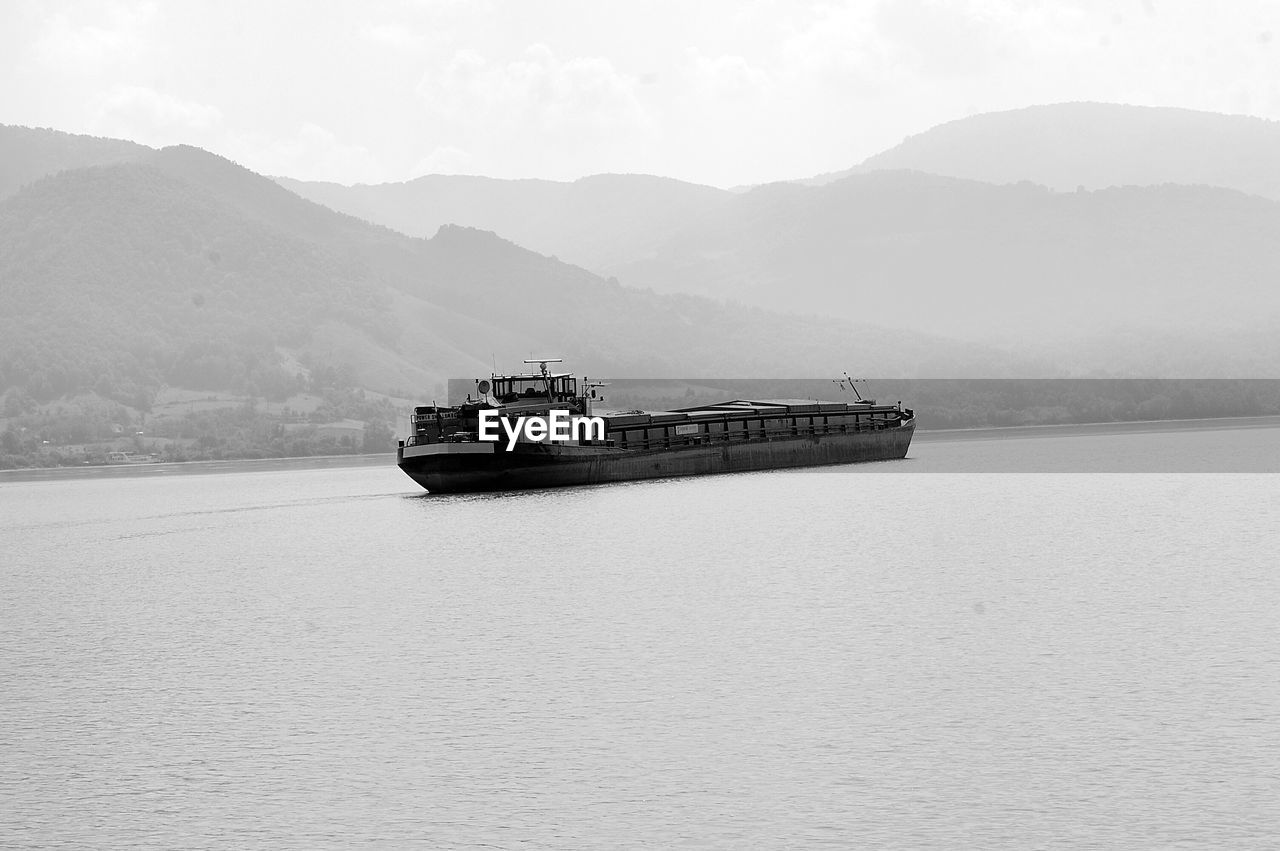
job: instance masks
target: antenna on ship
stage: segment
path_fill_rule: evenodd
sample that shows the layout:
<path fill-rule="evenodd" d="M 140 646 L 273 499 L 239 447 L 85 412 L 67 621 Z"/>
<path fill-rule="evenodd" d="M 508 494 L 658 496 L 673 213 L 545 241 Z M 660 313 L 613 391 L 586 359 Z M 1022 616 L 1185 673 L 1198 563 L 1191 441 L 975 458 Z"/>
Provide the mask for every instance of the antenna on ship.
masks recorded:
<path fill-rule="evenodd" d="M 532 358 L 524 360 L 524 364 L 538 364 L 542 379 L 543 378 L 548 400 L 550 402 L 554 401 L 552 390 L 552 383 L 547 363 L 558 363 L 562 362 L 562 358 Z"/>
<path fill-rule="evenodd" d="M 843 373 L 848 382 L 849 389 L 851 389 L 855 396 L 858 402 L 864 401 L 860 395 L 855 385 L 855 380 L 850 377 L 847 372 Z"/>

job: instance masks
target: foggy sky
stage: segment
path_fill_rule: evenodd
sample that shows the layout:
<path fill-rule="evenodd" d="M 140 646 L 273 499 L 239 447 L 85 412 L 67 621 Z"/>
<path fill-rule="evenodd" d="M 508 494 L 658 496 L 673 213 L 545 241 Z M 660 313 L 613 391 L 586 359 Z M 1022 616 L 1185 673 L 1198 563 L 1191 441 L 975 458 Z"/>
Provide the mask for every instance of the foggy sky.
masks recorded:
<path fill-rule="evenodd" d="M 1229 4 L 1157 0 L 885 0 L 881 2 L 570 2 L 470 0 L 378 0 L 374 2 L 49 2 L 6 0 L 0 4 L 0 122 L 126 138 L 155 146 L 185 142 L 222 154 L 262 173 L 349 183 L 403 180 L 430 172 L 569 179 L 600 172 L 644 172 L 721 186 L 800 177 L 842 169 L 935 124 L 981 112 L 1075 99 L 1183 107 L 1280 119 L 1280 3 L 1234 0 Z"/>

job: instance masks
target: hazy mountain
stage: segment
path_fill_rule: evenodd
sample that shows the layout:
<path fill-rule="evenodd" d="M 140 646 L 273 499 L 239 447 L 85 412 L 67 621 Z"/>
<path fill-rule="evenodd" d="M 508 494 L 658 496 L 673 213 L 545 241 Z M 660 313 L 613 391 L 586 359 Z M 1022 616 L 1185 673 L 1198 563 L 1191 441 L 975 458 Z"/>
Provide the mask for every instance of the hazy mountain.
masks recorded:
<path fill-rule="evenodd" d="M 946 123 L 916 135 L 846 171 L 829 174 L 801 182 L 818 185 L 872 170 L 905 169 L 1000 184 L 1027 180 L 1063 191 L 1133 185 L 1205 184 L 1280 200 L 1280 123 L 1252 117 L 1169 108 L 1157 108 L 1101 103 L 1062 103 L 979 115 Z"/>
<path fill-rule="evenodd" d="M 1091 192 L 1058 193 L 1030 184 L 999 186 L 911 172 L 874 172 L 815 187 L 778 183 L 743 194 L 723 215 L 694 224 L 650 256 L 603 269 L 631 285 L 735 297 L 750 303 L 821 310 L 829 314 L 977 340 L 1036 341 L 1111 334 L 1216 334 L 1218 358 L 1241 346 L 1238 335 L 1280 315 L 1280 292 L 1271 283 L 1280 278 L 1280 204 L 1229 190 L 1188 186 L 1131 187 Z"/>
<path fill-rule="evenodd" d="M 190 148 L 171 148 L 129 163 L 65 171 L 36 182 L 0 204 L 0 389 L 19 385 L 40 399 L 91 388 L 108 397 L 139 401 L 161 384 L 272 395 L 300 368 L 346 371 L 359 386 L 425 397 L 441 393 L 446 376 L 487 374 L 494 359 L 508 368 L 530 354 L 565 356 L 577 371 L 592 374 L 806 374 L 852 368 L 889 374 L 1008 374 L 1010 359 L 994 350 L 833 320 L 787 316 L 686 296 L 667 296 L 623 287 L 472 228 L 444 227 L 430 240 L 412 239 L 305 202 L 274 183 L 218 157 Z"/>
<path fill-rule="evenodd" d="M 541 180 L 502 180 L 483 177 L 432 175 L 404 183 L 350 186 L 276 178 L 281 184 L 304 198 L 412 236 L 430 236 L 443 224 L 455 224 L 493 231 L 527 248 L 592 269 L 614 262 L 620 254 L 635 257 L 682 230 L 685 222 L 716 214 L 734 197 L 732 192 L 655 176 L 605 174 L 566 183 Z"/>
<path fill-rule="evenodd" d="M 414 389 L 451 375 L 478 373 L 533 353 L 569 355 L 581 371 L 628 373 L 806 374 L 836 360 L 865 372 L 905 375 L 1082 374 L 1271 375 L 1280 367 L 1275 340 L 1280 306 L 1270 283 L 1280 271 L 1280 206 L 1264 199 L 1204 186 L 1157 186 L 1060 193 L 1027 183 L 1002 186 L 901 171 L 861 174 L 820 186 L 774 184 L 738 194 L 644 176 L 600 176 L 568 184 L 444 177 L 370 188 L 282 182 L 328 198 L 353 216 L 338 214 L 216 156 L 185 146 L 155 151 L 123 143 L 137 161 L 109 168 L 67 171 L 0 204 L 0 322 L 7 352 L 24 340 L 28 371 L 64 357 L 52 340 L 66 338 L 68 349 L 112 351 L 93 316 L 113 316 L 140 341 L 170 329 L 148 357 L 120 369 L 146 384 L 169 380 L 189 338 L 234 350 L 248 333 L 260 352 L 234 369 L 242 384 L 261 360 L 349 363 L 365 387 Z M 621 286 L 486 234 L 448 226 L 430 240 L 405 238 L 415 215 L 428 223 L 469 219 L 621 282 Z M 48 332 L 46 342 L 20 321 L 37 291 L 86 321 L 58 323 L 51 305 L 34 327 Z M 774 314 L 677 295 L 687 293 L 769 308 Z M 33 131 L 87 148 L 105 141 Z M 72 287 L 66 282 L 97 265 L 103 273 Z M 138 304 L 138 290 L 149 288 L 153 303 Z M 913 335 L 877 330 L 887 326 L 922 332 Z M 781 314 L 826 314 L 826 321 Z M 98 288 L 87 300 L 79 284 Z"/>
<path fill-rule="evenodd" d="M 1280 196 L 1280 123 L 1191 111 L 1083 103 L 1035 107 L 952 122 L 916 136 L 845 174 L 731 193 L 640 177 L 583 180 L 575 184 L 430 177 L 409 184 L 351 187 L 288 183 L 322 203 L 405 232 L 419 232 L 413 224 L 455 220 L 481 224 L 527 247 L 553 254 L 631 286 L 699 294 L 782 310 L 809 311 L 977 341 L 1030 346 L 1072 369 L 1186 375 L 1238 370 L 1267 375 L 1280 368 L 1280 360 L 1246 339 L 1268 340 L 1275 330 L 1280 303 L 1269 284 L 1280 272 L 1276 204 L 1259 196 Z"/>
<path fill-rule="evenodd" d="M 0 200 L 11 195 L 24 185 L 43 177 L 63 170 L 135 160 L 152 153 L 152 149 L 128 141 L 71 134 L 47 129 L 0 125 Z"/>
<path fill-rule="evenodd" d="M 663 226 L 669 235 L 638 250 L 619 243 L 612 258 L 600 258 L 593 270 L 658 292 L 688 292 L 789 311 L 806 311 L 983 342 L 1011 343 L 1075 374 L 1204 375 L 1272 375 L 1280 368 L 1280 352 L 1267 342 L 1275 337 L 1280 299 L 1268 282 L 1280 275 L 1280 207 L 1268 200 L 1204 186 L 1160 186 L 1062 194 L 1032 184 L 1000 186 L 907 172 L 877 172 L 816 187 L 776 184 L 733 196 L 695 214 L 675 206 Z"/>

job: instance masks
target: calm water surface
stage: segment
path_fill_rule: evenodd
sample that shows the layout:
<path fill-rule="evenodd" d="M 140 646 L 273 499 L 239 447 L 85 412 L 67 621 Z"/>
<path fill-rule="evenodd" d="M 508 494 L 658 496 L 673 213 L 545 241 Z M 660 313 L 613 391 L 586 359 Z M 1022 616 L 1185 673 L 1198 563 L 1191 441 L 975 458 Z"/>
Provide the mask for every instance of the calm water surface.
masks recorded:
<path fill-rule="evenodd" d="M 1112 474 L 1107 469 L 1182 468 L 1275 469 L 1280 431 L 1243 429 L 1157 436 L 1069 434 L 1003 441 L 922 439 L 909 460 L 823 472 L 775 472 L 478 497 L 426 497 L 392 466 L 278 470 L 231 466 L 203 476 L 164 470 L 95 478 L 0 481 L 0 845 L 15 847 L 497 847 L 1260 848 L 1280 845 L 1280 572 L 1280 476 L 1239 472 Z M 977 473 L 1017 456 L 1027 470 L 1090 458 L 1089 472 Z"/>

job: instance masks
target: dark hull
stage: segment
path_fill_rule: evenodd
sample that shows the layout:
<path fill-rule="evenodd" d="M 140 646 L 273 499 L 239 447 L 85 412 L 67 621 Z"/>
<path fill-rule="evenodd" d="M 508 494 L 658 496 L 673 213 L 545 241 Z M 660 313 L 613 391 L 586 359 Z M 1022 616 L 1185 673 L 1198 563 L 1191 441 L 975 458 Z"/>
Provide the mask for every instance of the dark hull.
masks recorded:
<path fill-rule="evenodd" d="M 399 467 L 432 494 L 569 486 L 645 479 L 901 459 L 906 455 L 914 430 L 914 421 L 900 426 L 871 431 L 696 444 L 660 449 L 636 450 L 550 444 L 518 444 L 515 450 L 507 453 L 501 445 L 485 444 L 494 451 L 472 451 L 414 456 L 412 448 L 400 450 Z"/>

